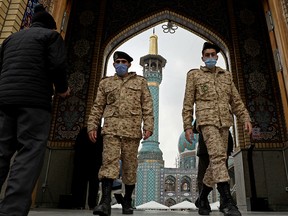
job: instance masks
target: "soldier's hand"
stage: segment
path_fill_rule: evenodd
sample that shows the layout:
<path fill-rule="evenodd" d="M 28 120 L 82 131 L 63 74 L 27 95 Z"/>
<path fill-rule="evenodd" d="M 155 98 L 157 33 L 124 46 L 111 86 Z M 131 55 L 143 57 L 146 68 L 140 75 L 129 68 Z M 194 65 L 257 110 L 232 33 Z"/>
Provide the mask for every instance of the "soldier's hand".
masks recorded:
<path fill-rule="evenodd" d="M 252 125 L 250 121 L 247 121 L 247 123 L 246 121 L 244 125 L 245 129 L 244 127 L 245 131 L 249 134 L 247 135 L 251 135 L 252 131 Z"/>
<path fill-rule="evenodd" d="M 97 131 L 96 130 L 92 130 L 88 132 L 89 140 L 90 138 L 91 142 L 95 143 L 97 139 Z"/>
<path fill-rule="evenodd" d="M 194 137 L 193 130 L 192 128 L 188 128 L 190 129 L 186 129 L 185 132 L 185 137 L 188 142 L 192 143 L 192 138 Z"/>
<path fill-rule="evenodd" d="M 151 136 L 153 134 L 151 133 L 153 132 L 149 131 L 144 130 L 143 133 L 143 140 L 145 140 Z"/>

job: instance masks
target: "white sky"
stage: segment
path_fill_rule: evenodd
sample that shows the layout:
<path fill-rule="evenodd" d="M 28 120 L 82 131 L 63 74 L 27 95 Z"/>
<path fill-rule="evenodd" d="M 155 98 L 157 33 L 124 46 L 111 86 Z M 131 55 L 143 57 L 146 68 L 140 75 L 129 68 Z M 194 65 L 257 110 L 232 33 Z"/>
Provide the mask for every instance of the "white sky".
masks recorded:
<path fill-rule="evenodd" d="M 159 146 L 163 153 L 163 159 L 165 162 L 165 167 L 176 168 L 176 158 L 178 154 L 178 141 L 179 137 L 183 131 L 182 120 L 182 108 L 186 79 L 186 75 L 189 70 L 193 68 L 198 68 L 204 64 L 201 59 L 201 53 L 204 40 L 198 36 L 184 29 L 179 27 L 174 34 L 167 33 L 163 33 L 162 26 L 163 23 L 155 27 L 155 33 L 158 37 L 158 54 L 167 60 L 166 67 L 162 70 L 163 75 L 159 90 L 159 140 L 160 144 Z M 139 63 L 141 58 L 149 53 L 149 39 L 153 32 L 153 27 L 131 39 L 115 50 L 127 52 L 134 60 L 129 70 L 129 71 L 133 71 L 140 75 L 143 75 L 142 68 Z M 115 71 L 112 57 L 110 57 L 107 68 L 107 76 L 114 75 Z M 219 53 L 219 57 L 217 65 L 225 69 L 226 65 L 223 56 Z"/>

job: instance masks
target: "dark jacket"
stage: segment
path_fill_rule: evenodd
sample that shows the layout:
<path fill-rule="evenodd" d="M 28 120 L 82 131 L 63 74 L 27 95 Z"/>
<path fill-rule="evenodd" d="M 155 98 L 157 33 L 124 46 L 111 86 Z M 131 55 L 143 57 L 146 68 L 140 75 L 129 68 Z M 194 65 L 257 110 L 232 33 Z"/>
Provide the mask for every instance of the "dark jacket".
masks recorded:
<path fill-rule="evenodd" d="M 28 107 L 36 107 L 50 110 L 53 92 L 53 83 L 56 92 L 62 93 L 66 91 L 68 87 L 66 68 L 66 55 L 64 42 L 60 34 L 53 30 L 48 29 L 42 23 L 36 22 L 30 28 L 15 33 L 6 38 L 1 46 L 0 59 L 0 106 L 13 105 Z"/>
<path fill-rule="evenodd" d="M 98 169 L 99 171 L 99 169 L 102 164 L 102 160 L 103 142 L 103 138 L 101 134 L 101 127 L 98 128 L 97 135 L 97 139 L 96 143 L 91 142 L 88 135 L 87 131 L 87 127 L 83 127 L 79 132 L 76 139 L 74 148 L 75 150 L 75 159 L 77 158 L 78 162 L 74 161 L 77 163 L 83 163 L 89 170 L 89 167 L 99 167 Z M 97 172 L 98 175 L 98 171 Z"/>

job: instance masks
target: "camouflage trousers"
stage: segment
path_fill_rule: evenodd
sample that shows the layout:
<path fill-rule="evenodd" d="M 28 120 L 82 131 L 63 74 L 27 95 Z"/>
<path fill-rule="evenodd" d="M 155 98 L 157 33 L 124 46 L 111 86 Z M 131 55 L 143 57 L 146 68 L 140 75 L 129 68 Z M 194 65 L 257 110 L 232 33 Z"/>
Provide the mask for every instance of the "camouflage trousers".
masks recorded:
<path fill-rule="evenodd" d="M 206 126 L 201 126 L 201 130 L 203 135 L 204 141 L 206 144 L 209 156 L 209 164 L 203 179 L 203 183 L 209 187 L 213 187 L 216 184 L 220 182 L 226 182 L 230 179 L 226 165 L 227 154 L 228 140 L 229 128 L 219 128 L 215 126 L 209 125 L 204 125 Z"/>
<path fill-rule="evenodd" d="M 98 174 L 99 179 L 107 178 L 114 179 L 119 178 L 120 167 L 119 160 L 123 161 L 122 162 L 122 181 L 124 184 L 131 185 L 136 183 L 137 169 L 138 165 L 138 161 L 137 157 L 139 144 L 140 143 L 140 139 L 131 138 L 123 137 L 108 135 L 103 135 L 103 146 L 102 161 L 102 165 Z"/>

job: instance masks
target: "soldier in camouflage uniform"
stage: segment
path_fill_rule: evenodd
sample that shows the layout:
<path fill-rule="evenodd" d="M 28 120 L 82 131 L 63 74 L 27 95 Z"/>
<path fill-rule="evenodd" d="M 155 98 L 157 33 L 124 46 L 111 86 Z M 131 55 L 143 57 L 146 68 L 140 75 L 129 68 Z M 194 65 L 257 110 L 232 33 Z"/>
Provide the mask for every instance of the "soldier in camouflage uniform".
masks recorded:
<path fill-rule="evenodd" d="M 102 198 L 99 205 L 95 207 L 93 214 L 104 216 L 111 214 L 111 189 L 113 180 L 119 176 L 119 160 L 122 159 L 122 180 L 125 185 L 125 193 L 122 205 L 122 214 L 133 214 L 133 209 L 131 205 L 133 191 L 135 187 L 138 162 L 137 160 L 138 148 L 141 138 L 146 139 L 152 135 L 154 125 L 153 106 L 152 98 L 145 78 L 136 74 L 135 72 L 128 72 L 128 69 L 131 65 L 132 58 L 126 53 L 117 50 L 113 56 L 116 73 L 114 76 L 105 78 L 101 80 L 97 93 L 96 99 L 90 113 L 88 120 L 88 131 L 89 137 L 92 142 L 96 142 L 97 136 L 97 131 L 101 118 L 104 117 L 104 124 L 102 129 L 103 139 L 103 154 L 102 165 L 99 172 L 99 179 L 102 180 Z M 141 127 L 143 121 L 143 133 Z"/>
<path fill-rule="evenodd" d="M 229 71 L 224 70 L 216 65 L 218 57 L 217 53 L 221 51 L 217 45 L 205 42 L 202 51 L 202 60 L 206 66 L 189 71 L 187 75 L 185 94 L 182 113 L 183 121 L 183 125 L 185 132 L 186 139 L 191 141 L 191 137 L 193 137 L 193 129 L 192 125 L 194 109 L 194 102 L 196 106 L 197 129 L 202 133 L 208 152 L 210 161 L 203 180 L 203 185 L 199 200 L 199 208 L 198 213 L 201 215 L 209 215 L 210 211 L 209 206 L 208 196 L 215 183 L 223 202 L 221 208 L 225 216 L 237 216 L 241 215 L 230 193 L 229 179 L 228 171 L 226 165 L 228 139 L 229 127 L 233 125 L 233 113 L 243 123 L 247 132 L 250 135 L 252 131 L 252 127 L 249 114 L 233 82 L 232 75 Z"/>

